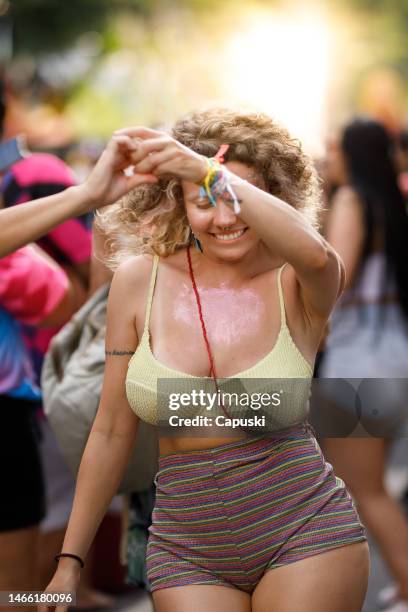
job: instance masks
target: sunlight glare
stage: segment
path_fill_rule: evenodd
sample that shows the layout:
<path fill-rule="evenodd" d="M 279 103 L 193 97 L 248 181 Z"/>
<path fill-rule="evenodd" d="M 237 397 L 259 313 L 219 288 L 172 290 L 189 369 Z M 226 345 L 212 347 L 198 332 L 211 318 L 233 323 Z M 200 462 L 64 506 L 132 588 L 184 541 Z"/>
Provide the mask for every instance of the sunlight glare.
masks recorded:
<path fill-rule="evenodd" d="M 329 27 L 321 15 L 297 13 L 293 14 L 273 13 L 256 14 L 245 20 L 245 24 L 240 32 L 235 32 L 227 42 L 225 52 L 226 67 L 225 72 L 225 83 L 229 97 L 233 97 L 236 102 L 267 113 L 283 123 L 294 135 L 302 140 L 309 151 L 316 152 L 320 149 L 326 125 L 325 109 L 329 75 L 330 35 Z"/>

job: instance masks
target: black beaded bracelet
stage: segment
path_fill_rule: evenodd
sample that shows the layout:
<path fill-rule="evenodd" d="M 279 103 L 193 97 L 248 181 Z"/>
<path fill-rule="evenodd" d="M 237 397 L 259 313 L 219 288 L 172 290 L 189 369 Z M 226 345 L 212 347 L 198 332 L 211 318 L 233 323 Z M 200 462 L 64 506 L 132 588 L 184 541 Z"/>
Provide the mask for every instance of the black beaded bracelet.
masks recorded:
<path fill-rule="evenodd" d="M 60 553 L 55 557 L 55 561 L 58 563 L 60 559 L 60 558 L 65 557 L 72 558 L 76 560 L 80 563 L 81 568 L 84 568 L 84 561 L 77 555 L 69 553 Z"/>

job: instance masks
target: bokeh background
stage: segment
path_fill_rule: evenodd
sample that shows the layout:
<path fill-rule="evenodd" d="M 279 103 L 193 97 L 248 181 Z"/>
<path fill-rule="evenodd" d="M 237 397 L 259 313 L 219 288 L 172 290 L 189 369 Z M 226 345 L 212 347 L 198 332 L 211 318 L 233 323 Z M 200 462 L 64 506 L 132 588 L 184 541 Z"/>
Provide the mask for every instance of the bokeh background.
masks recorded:
<path fill-rule="evenodd" d="M 339 126 L 355 111 L 362 111 L 378 117 L 394 130 L 406 122 L 408 83 L 408 3 L 404 0 L 257 0 L 123 0 L 0 0 L 0 60 L 7 72 L 9 92 L 12 99 L 7 118 L 7 136 L 23 131 L 34 148 L 61 149 L 84 139 L 106 138 L 117 126 L 132 124 L 162 125 L 170 123 L 182 113 L 209 104 L 232 104 L 266 111 L 284 122 L 315 156 L 321 151 L 326 135 Z"/>
<path fill-rule="evenodd" d="M 408 0 L 169 0 L 0 0 L 0 75 L 6 84 L 7 104 L 4 139 L 24 133 L 31 151 L 49 151 L 65 159 L 74 170 L 79 181 L 85 177 L 113 130 L 128 125 L 168 126 L 183 113 L 210 105 L 232 105 L 266 112 L 284 123 L 322 165 L 326 144 L 354 114 L 367 114 L 379 119 L 394 135 L 408 128 Z M 405 495 L 406 509 L 408 505 L 407 440 L 396 448 L 387 473 L 387 487 L 396 497 Z M 371 541 L 372 573 L 364 612 L 376 611 L 378 591 L 392 581 L 375 546 Z M 116 609 L 143 612 L 152 612 L 151 604 L 146 594 L 136 596 L 132 592 L 127 601 L 121 600 Z M 110 548 L 97 546 L 95 557 L 101 560 L 117 555 L 120 527 L 115 523 L 116 534 L 108 527 Z M 104 591 L 122 590 L 123 576 L 115 579 L 121 587 L 112 586 L 114 580 L 104 574 L 93 582 Z"/>

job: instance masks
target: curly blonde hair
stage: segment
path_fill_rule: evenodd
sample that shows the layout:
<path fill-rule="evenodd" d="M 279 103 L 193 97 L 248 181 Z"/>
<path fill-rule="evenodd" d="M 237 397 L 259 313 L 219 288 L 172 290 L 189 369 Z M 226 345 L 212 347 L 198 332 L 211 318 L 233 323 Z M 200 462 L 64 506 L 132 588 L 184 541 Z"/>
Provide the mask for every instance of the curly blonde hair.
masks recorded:
<path fill-rule="evenodd" d="M 299 141 L 292 138 L 286 130 L 265 114 L 240 112 L 219 107 L 191 114 L 177 121 L 170 133 L 176 140 L 198 153 L 213 158 L 222 143 L 230 145 L 224 161 L 238 161 L 254 169 L 262 178 L 268 192 L 280 198 L 305 215 L 312 224 L 316 226 L 320 203 L 319 183 L 312 160 L 303 152 Z M 127 256 L 137 253 L 155 253 L 161 256 L 167 256 L 188 245 L 191 238 L 190 229 L 183 202 L 183 195 L 180 181 L 176 179 L 161 180 L 157 183 L 142 185 L 131 192 L 114 205 L 97 214 L 97 226 L 108 238 L 108 255 L 105 263 L 113 269 Z"/>

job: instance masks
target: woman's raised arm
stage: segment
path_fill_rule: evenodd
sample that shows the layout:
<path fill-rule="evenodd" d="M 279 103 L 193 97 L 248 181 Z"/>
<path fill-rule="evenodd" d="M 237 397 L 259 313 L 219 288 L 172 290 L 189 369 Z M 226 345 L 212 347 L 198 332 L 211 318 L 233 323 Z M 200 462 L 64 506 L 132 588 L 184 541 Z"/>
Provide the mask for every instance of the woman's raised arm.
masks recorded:
<path fill-rule="evenodd" d="M 238 180 L 233 189 L 240 201 L 241 210 L 240 217 L 257 232 L 267 247 L 291 265 L 299 285 L 299 292 L 307 317 L 318 317 L 324 320 L 328 317 L 337 298 L 343 290 L 345 275 L 343 263 L 336 251 L 299 211 L 280 199 L 262 190 L 248 182 Z"/>

